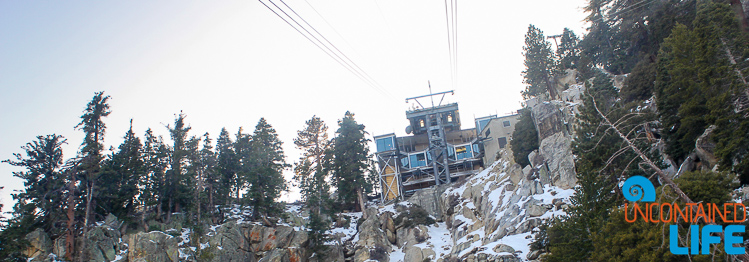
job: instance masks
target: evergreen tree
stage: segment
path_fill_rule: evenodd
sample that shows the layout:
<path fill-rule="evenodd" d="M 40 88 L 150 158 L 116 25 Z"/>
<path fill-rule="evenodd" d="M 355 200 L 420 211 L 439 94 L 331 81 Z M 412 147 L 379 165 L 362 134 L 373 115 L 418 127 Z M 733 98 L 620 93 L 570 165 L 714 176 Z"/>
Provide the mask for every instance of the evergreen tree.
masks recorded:
<path fill-rule="evenodd" d="M 252 155 L 252 135 L 250 134 L 243 133 L 243 129 L 241 126 L 235 135 L 234 150 L 236 161 L 236 183 L 234 187 L 236 191 L 236 196 L 239 201 L 240 196 L 240 192 L 245 191 L 252 184 L 251 171 L 252 165 L 256 163 L 256 162 Z M 246 204 L 247 198 L 243 196 L 242 204 Z"/>
<path fill-rule="evenodd" d="M 576 69 L 578 65 L 580 59 L 579 38 L 575 35 L 573 31 L 567 28 L 564 28 L 556 54 L 559 59 L 558 67 L 558 71 L 562 71 L 566 69 Z"/>
<path fill-rule="evenodd" d="M 168 150 L 161 137 L 156 137 L 150 128 L 145 132 L 142 154 L 144 165 L 144 177 L 139 181 L 138 185 L 141 190 L 138 197 L 140 203 L 144 208 L 141 219 L 142 224 L 145 228 L 145 222 L 148 211 L 156 204 L 156 217 L 161 219 L 162 205 L 165 199 L 166 191 L 166 170 L 170 161 L 168 160 L 169 154 Z M 148 231 L 148 228 L 143 229 Z"/>
<path fill-rule="evenodd" d="M 83 173 L 82 180 L 84 188 L 86 203 L 84 221 L 84 236 L 89 225 L 93 215 L 92 210 L 95 206 L 96 196 L 97 182 L 101 173 L 101 161 L 104 159 L 102 154 L 104 138 L 106 126 L 102 119 L 108 116 L 111 112 L 108 105 L 109 96 L 105 96 L 103 91 L 96 93 L 85 109 L 80 122 L 76 127 L 83 131 L 85 135 L 84 141 L 81 146 L 80 157 L 81 161 L 78 170 Z"/>
<path fill-rule="evenodd" d="M 202 147 L 199 153 L 197 174 L 200 182 L 198 188 L 201 189 L 196 197 L 199 200 L 204 199 L 207 205 L 205 209 L 201 209 L 199 205 L 198 213 L 199 219 L 203 210 L 207 210 L 215 224 L 215 203 L 214 199 L 216 194 L 216 191 L 219 186 L 219 178 L 216 171 L 216 154 L 213 149 L 212 142 L 208 133 L 205 133 L 203 137 Z"/>
<path fill-rule="evenodd" d="M 24 180 L 24 189 L 17 193 L 11 194 L 16 202 L 13 222 L 18 226 L 23 225 L 33 227 L 20 229 L 21 232 L 30 232 L 37 227 L 42 227 L 45 231 L 57 236 L 63 233 L 61 225 L 65 218 L 64 207 L 66 203 L 64 196 L 66 192 L 66 178 L 63 172 L 63 155 L 62 146 L 67 141 L 61 136 L 52 134 L 45 136 L 37 136 L 36 140 L 29 143 L 22 147 L 25 155 L 14 153 L 15 160 L 7 160 L 1 161 L 17 167 L 21 167 L 26 170 L 13 172 L 14 176 Z"/>
<path fill-rule="evenodd" d="M 237 157 L 235 153 L 234 142 L 231 140 L 228 131 L 223 127 L 217 140 L 216 149 L 217 159 L 216 166 L 217 184 L 216 193 L 214 197 L 217 204 L 228 205 L 238 191 L 237 167 L 238 161 Z"/>
<path fill-rule="evenodd" d="M 297 184 L 301 188 L 302 197 L 306 205 L 310 210 L 310 217 L 307 226 L 309 233 L 311 252 L 314 256 L 321 258 L 325 249 L 324 243 L 328 239 L 325 233 L 330 227 L 330 222 L 325 219 L 323 215 L 332 215 L 331 208 L 331 199 L 329 193 L 330 188 L 326 180 L 329 179 L 329 171 L 331 159 L 331 148 L 332 143 L 328 137 L 328 127 L 319 117 L 314 116 L 306 122 L 305 128 L 297 132 L 298 136 L 294 139 L 294 143 L 297 148 L 303 152 L 299 162 L 295 163 L 294 171 Z"/>
<path fill-rule="evenodd" d="M 130 216 L 134 214 L 137 206 L 136 197 L 139 191 L 137 186 L 144 172 L 144 165 L 142 155 L 142 144 L 140 140 L 134 133 L 132 129 L 132 119 L 130 127 L 126 134 L 122 143 L 118 148 L 117 152 L 112 154 L 105 162 L 105 170 L 102 174 L 102 180 L 107 182 L 102 184 L 101 189 L 102 194 L 99 201 L 100 213 L 104 214 L 111 213 L 120 219 L 129 220 Z"/>
<path fill-rule="evenodd" d="M 538 133 L 534 124 L 530 108 L 525 108 L 519 111 L 520 115 L 519 121 L 516 125 L 512 135 L 512 140 L 509 142 L 512 149 L 515 162 L 523 166 L 528 166 L 530 163 L 527 156 L 533 151 L 538 149 L 539 146 L 538 141 Z"/>
<path fill-rule="evenodd" d="M 185 115 L 181 112 L 175 119 L 174 127 L 166 126 L 169 130 L 173 145 L 170 151 L 171 155 L 170 160 L 170 169 L 166 172 L 165 187 L 166 185 L 165 196 L 167 200 L 167 221 L 170 221 L 172 212 L 180 212 L 182 207 L 188 204 L 189 199 L 191 195 L 189 185 L 190 180 L 185 167 L 189 151 L 188 144 L 188 133 L 191 127 L 185 125 Z"/>
<path fill-rule="evenodd" d="M 250 142 L 250 155 L 249 172 L 246 178 L 250 186 L 247 193 L 247 197 L 250 203 L 253 207 L 253 219 L 280 214 L 280 206 L 276 202 L 282 191 L 286 190 L 286 183 L 282 174 L 283 170 L 289 166 L 285 162 L 285 158 L 281 143 L 275 130 L 264 118 L 261 118 L 256 126 Z"/>
<path fill-rule="evenodd" d="M 364 199 L 363 194 L 371 189 L 372 186 L 367 179 L 365 174 L 369 168 L 370 161 L 368 157 L 369 151 L 368 144 L 369 140 L 365 137 L 368 133 L 364 130 L 365 126 L 356 122 L 353 113 L 347 111 L 343 119 L 338 121 L 339 128 L 336 132 L 337 136 L 334 140 L 334 157 L 333 161 L 334 169 L 334 180 L 338 195 L 338 201 L 341 205 L 343 209 L 364 209 Z"/>
<path fill-rule="evenodd" d="M 749 120 L 742 110 L 739 98 L 746 97 L 746 91 L 749 87 L 746 83 L 747 79 L 744 73 L 749 67 L 747 37 L 740 30 L 734 14 L 730 6 L 709 1 L 698 5 L 692 29 L 680 24 L 676 26 L 671 34 L 663 43 L 658 57 L 657 68 L 656 95 L 660 118 L 664 126 L 663 133 L 667 147 L 667 153 L 678 162 L 683 161 L 693 149 L 696 140 L 709 125 L 717 125 L 714 138 L 717 145 L 715 152 L 719 159 L 721 169 L 742 174 L 741 179 L 743 183 L 749 183 L 749 161 L 745 160 L 748 153 L 749 141 L 746 135 L 749 131 Z"/>
<path fill-rule="evenodd" d="M 551 79 L 555 67 L 554 54 L 552 53 L 550 43 L 546 40 L 542 31 L 533 25 L 529 25 L 528 31 L 525 36 L 525 45 L 523 48 L 524 61 L 525 69 L 522 73 L 526 85 L 526 89 L 521 93 L 525 99 L 538 96 L 548 91 L 551 98 L 556 98 L 558 95 Z"/>

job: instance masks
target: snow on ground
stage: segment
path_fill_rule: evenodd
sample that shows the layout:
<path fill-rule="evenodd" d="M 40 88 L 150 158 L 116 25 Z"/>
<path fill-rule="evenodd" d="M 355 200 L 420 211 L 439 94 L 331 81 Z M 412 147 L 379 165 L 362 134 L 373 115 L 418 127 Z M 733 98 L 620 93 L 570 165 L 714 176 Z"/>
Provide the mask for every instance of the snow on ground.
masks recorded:
<path fill-rule="evenodd" d="M 351 213 L 342 213 L 338 215 L 346 217 L 349 221 L 348 228 L 338 227 L 334 228 L 328 232 L 331 235 L 342 234 L 345 236 L 340 240 L 345 241 L 352 239 L 353 243 L 356 243 L 358 239 L 357 228 L 357 222 L 362 216 L 362 212 L 355 212 Z M 325 244 L 335 244 L 335 242 L 331 240 Z"/>
<path fill-rule="evenodd" d="M 444 222 L 440 222 L 428 226 L 428 230 L 430 238 L 426 241 L 422 243 L 414 245 L 415 246 L 423 249 L 427 248 L 431 248 L 436 253 L 436 257 L 431 257 L 432 261 L 436 261 L 436 259 L 441 257 L 445 257 L 450 254 L 453 246 L 452 237 L 448 228 Z"/>

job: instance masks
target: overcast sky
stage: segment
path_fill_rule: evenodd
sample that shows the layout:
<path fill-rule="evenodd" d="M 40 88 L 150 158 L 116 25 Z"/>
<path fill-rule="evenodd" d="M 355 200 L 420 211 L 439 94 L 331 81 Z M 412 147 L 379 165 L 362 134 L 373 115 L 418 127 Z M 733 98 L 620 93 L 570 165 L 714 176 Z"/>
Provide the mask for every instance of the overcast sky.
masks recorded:
<path fill-rule="evenodd" d="M 193 135 L 199 136 L 207 132 L 215 139 L 224 126 L 234 135 L 240 126 L 250 133 L 261 116 L 265 117 L 280 135 L 290 164 L 300 157 L 291 140 L 313 114 L 321 117 L 333 132 L 346 111 L 350 110 L 372 135 L 394 132 L 403 136 L 407 122 L 404 111 L 410 106 L 403 99 L 428 93 L 427 80 L 435 93 L 455 89 L 455 95 L 446 97 L 446 101 L 459 103 L 463 128 L 473 128 L 473 118 L 494 114 L 505 115 L 520 108 L 522 81 L 524 35 L 529 24 L 535 24 L 547 35 L 560 34 L 565 26 L 581 36 L 584 32 L 582 0 L 459 1 L 457 12 L 457 86 L 452 86 L 444 1 L 403 1 L 381 0 L 344 1 L 289 0 L 285 2 L 385 89 L 380 92 L 355 76 L 311 43 L 258 1 L 0 1 L 0 160 L 10 159 L 38 135 L 59 134 L 69 139 L 64 151 L 66 159 L 75 155 L 82 141 L 82 132 L 74 129 L 86 104 L 98 90 L 111 96 L 111 115 L 104 120 L 107 125 L 106 148 L 119 145 L 132 118 L 135 132 L 141 137 L 148 127 L 168 139 L 165 125 L 173 122 L 180 110 L 185 113 Z M 23 189 L 22 181 L 11 174 L 18 169 L 4 163 L 0 167 L 0 180 L 5 188 L 0 195 L 5 211 L 10 211 L 12 190 Z"/>

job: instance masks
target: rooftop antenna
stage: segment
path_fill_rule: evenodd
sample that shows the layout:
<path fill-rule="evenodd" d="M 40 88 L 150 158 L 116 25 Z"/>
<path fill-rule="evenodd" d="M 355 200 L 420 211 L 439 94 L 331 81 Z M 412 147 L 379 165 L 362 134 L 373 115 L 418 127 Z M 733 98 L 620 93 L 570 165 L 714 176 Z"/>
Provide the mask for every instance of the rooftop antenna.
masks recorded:
<path fill-rule="evenodd" d="M 557 37 L 558 38 L 560 38 L 564 35 L 560 34 L 559 35 L 555 35 L 547 36 L 547 39 L 551 39 L 550 38 L 554 39 L 556 49 L 558 49 Z"/>
<path fill-rule="evenodd" d="M 454 91 L 452 90 L 436 93 L 432 93 L 431 88 L 430 82 L 428 80 L 429 91 L 430 89 L 430 94 L 426 95 L 419 96 L 406 98 L 405 101 L 408 104 L 409 100 L 413 100 L 423 109 L 427 109 L 419 102 L 419 98 L 431 97 L 432 107 L 435 107 L 434 104 L 433 96 L 442 95 L 442 97 L 438 105 L 442 105 L 441 104 L 444 99 L 445 95 L 449 93 L 450 94 L 454 95 Z"/>
<path fill-rule="evenodd" d="M 429 93 L 432 94 L 432 91 L 430 81 L 428 80 Z M 434 106 L 434 101 L 433 96 L 430 96 L 431 101 L 432 105 L 433 108 Z"/>

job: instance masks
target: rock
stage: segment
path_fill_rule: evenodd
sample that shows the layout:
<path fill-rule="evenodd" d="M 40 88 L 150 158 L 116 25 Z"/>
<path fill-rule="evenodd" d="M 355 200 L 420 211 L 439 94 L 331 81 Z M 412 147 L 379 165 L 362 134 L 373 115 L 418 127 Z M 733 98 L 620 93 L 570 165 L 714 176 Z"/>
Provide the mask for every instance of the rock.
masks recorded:
<path fill-rule="evenodd" d="M 446 184 L 437 187 L 433 187 L 416 191 L 413 195 L 405 200 L 410 203 L 417 205 L 421 207 L 425 210 L 432 216 L 438 218 L 442 217 L 442 211 L 439 205 L 439 199 L 443 192 L 451 185 Z"/>
<path fill-rule="evenodd" d="M 86 241 L 86 247 L 85 251 L 90 261 L 110 261 L 114 260 L 119 251 L 119 246 L 120 234 L 119 230 L 108 226 L 105 221 L 105 224 L 101 226 L 97 226 L 88 231 L 83 239 Z M 119 225 L 119 222 L 114 218 L 111 225 Z"/>
<path fill-rule="evenodd" d="M 541 216 L 546 213 L 546 208 L 538 205 L 533 204 L 535 205 L 530 205 L 526 212 L 530 217 L 536 217 Z"/>
<path fill-rule="evenodd" d="M 564 129 L 562 122 L 563 116 L 557 106 L 551 103 L 547 102 L 543 102 L 538 104 L 532 108 L 532 114 L 534 118 L 534 123 L 538 132 L 540 141 L 552 135 L 563 131 Z"/>
<path fill-rule="evenodd" d="M 512 247 L 505 244 L 498 244 L 492 249 L 493 251 L 498 253 L 505 252 L 513 254 L 516 251 Z"/>
<path fill-rule="evenodd" d="M 154 231 L 152 232 L 140 232 L 130 238 L 128 257 L 128 262 L 168 261 L 178 261 L 179 259 L 178 247 L 179 239 L 158 231 Z"/>
<path fill-rule="evenodd" d="M 212 248 L 216 248 L 212 252 L 213 257 L 211 261 L 217 262 L 222 261 L 255 261 L 255 255 L 247 251 L 251 249 L 247 236 L 255 227 L 243 224 L 241 225 L 237 224 L 236 221 L 229 221 L 217 228 L 215 233 L 209 240 L 209 244 Z"/>
<path fill-rule="evenodd" d="M 65 257 L 66 253 L 66 245 L 65 240 L 66 242 L 66 236 L 62 236 L 55 239 L 53 247 L 53 252 L 57 257 L 61 258 Z"/>
<path fill-rule="evenodd" d="M 397 239 L 396 234 L 389 230 L 385 230 L 388 241 L 392 244 L 396 244 L 397 243 Z"/>
<path fill-rule="evenodd" d="M 545 160 L 541 154 L 539 154 L 538 150 L 534 150 L 528 155 L 528 159 L 532 169 L 535 169 L 542 165 L 543 165 Z"/>
<path fill-rule="evenodd" d="M 565 75 L 562 76 L 557 78 L 555 82 L 556 82 L 557 86 L 557 90 L 566 90 L 571 86 L 576 84 L 577 82 L 576 77 L 577 79 L 577 70 L 571 69 L 566 69 L 565 71 Z M 565 98 L 565 92 L 562 92 L 562 98 Z"/>
<path fill-rule="evenodd" d="M 540 250 L 535 250 L 530 252 L 529 253 L 526 257 L 526 258 L 530 260 L 534 260 L 540 257 L 542 251 Z"/>
<path fill-rule="evenodd" d="M 368 260 L 375 260 L 383 262 L 388 262 L 388 253 L 390 249 L 390 243 L 384 231 L 381 229 L 380 220 L 377 214 L 377 210 L 375 207 L 371 207 L 366 210 L 367 218 L 359 226 L 359 239 L 356 243 L 354 259 L 355 262 L 362 262 Z"/>
<path fill-rule="evenodd" d="M 308 235 L 307 231 L 295 231 L 288 246 L 291 247 L 303 247 L 307 245 L 308 241 Z"/>
<path fill-rule="evenodd" d="M 41 228 L 37 228 L 37 229 L 26 235 L 25 238 L 30 244 L 24 252 L 24 255 L 34 260 L 38 259 L 41 260 L 45 258 L 52 250 L 52 242 L 48 235 Z"/>
<path fill-rule="evenodd" d="M 406 246 L 404 253 L 405 253 L 404 260 L 405 261 L 423 261 L 423 255 L 421 249 L 421 248 L 413 246 L 408 246 L 407 248 Z"/>
<path fill-rule="evenodd" d="M 111 213 L 106 216 L 103 226 L 105 226 L 109 227 L 113 229 L 119 230 L 121 227 L 123 222 L 119 221 L 119 219 Z"/>
<path fill-rule="evenodd" d="M 718 127 L 714 125 L 711 125 L 704 131 L 702 135 L 698 137 L 695 143 L 695 153 L 699 158 L 703 166 L 703 170 L 711 170 L 716 166 L 718 161 L 716 155 L 715 157 L 714 152 L 716 145 L 712 140 L 712 135 L 713 131 Z"/>
<path fill-rule="evenodd" d="M 428 232 L 428 228 L 422 225 L 418 225 L 417 227 L 409 228 L 402 228 L 397 230 L 397 240 L 396 245 L 400 248 L 411 246 L 420 243 L 422 243 L 429 238 Z"/>
<path fill-rule="evenodd" d="M 571 149 L 571 139 L 562 133 L 556 133 L 547 138 L 542 140 L 540 144 L 540 154 L 544 156 L 551 175 L 551 180 L 552 184 L 564 189 L 572 189 L 576 184 L 577 180 L 574 165 L 574 161 Z"/>
<path fill-rule="evenodd" d="M 518 163 L 512 165 L 508 171 L 509 175 L 510 175 L 510 179 L 513 184 L 518 184 L 520 180 L 524 177 L 524 170 Z M 501 181 L 496 181 L 499 182 Z"/>
<path fill-rule="evenodd" d="M 270 252 L 267 252 L 265 256 L 259 260 L 257 261 L 260 262 L 285 262 L 289 261 L 289 253 L 284 249 L 273 248 Z"/>
<path fill-rule="evenodd" d="M 275 228 L 271 227 L 263 227 L 263 236 L 261 241 L 256 251 L 267 251 L 272 250 L 278 248 L 283 248 L 287 247 L 292 236 L 293 229 L 287 226 L 279 226 Z"/>

